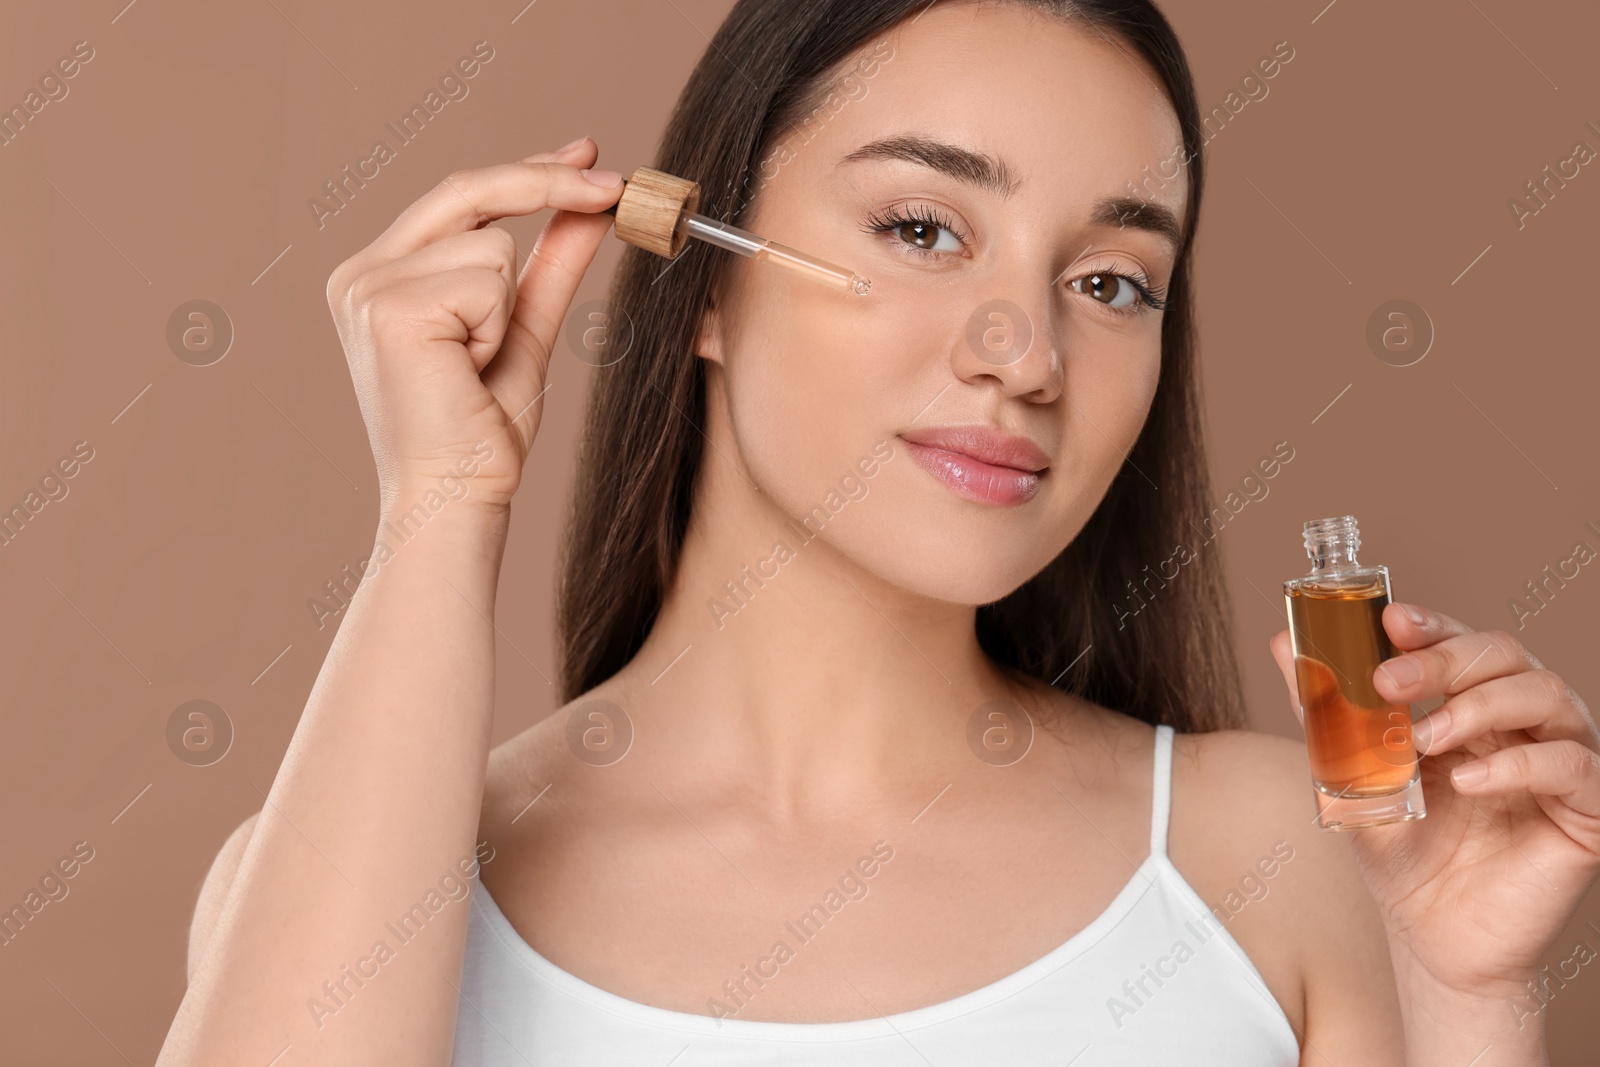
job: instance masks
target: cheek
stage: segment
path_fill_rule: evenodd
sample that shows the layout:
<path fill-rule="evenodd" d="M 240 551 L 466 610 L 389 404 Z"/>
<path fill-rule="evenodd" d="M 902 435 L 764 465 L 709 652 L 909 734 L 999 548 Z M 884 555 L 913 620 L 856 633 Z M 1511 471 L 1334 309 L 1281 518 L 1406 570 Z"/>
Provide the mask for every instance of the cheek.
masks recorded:
<path fill-rule="evenodd" d="M 916 416 L 948 381 L 949 327 L 919 307 L 840 294 L 780 275 L 754 286 L 726 364 L 730 415 L 741 454 L 756 483 L 791 514 L 803 510 L 871 455 L 873 444 L 896 433 Z"/>
<path fill-rule="evenodd" d="M 1052 503 L 1063 514 L 1071 514 L 1086 522 L 1141 434 L 1158 387 L 1160 367 L 1159 328 L 1146 338 L 1079 337 L 1067 350 L 1064 379 L 1064 396 L 1072 402 L 1064 406 L 1062 460 L 1054 490 L 1061 499 Z"/>

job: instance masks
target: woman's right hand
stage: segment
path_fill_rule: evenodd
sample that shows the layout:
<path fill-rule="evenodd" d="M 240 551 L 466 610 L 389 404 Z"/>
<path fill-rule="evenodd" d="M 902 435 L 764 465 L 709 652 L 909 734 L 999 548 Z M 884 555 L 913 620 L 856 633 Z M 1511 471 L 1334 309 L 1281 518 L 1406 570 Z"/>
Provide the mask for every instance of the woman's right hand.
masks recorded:
<path fill-rule="evenodd" d="M 438 487 L 442 478 L 460 476 L 463 459 L 477 463 L 466 498 L 499 510 L 508 507 L 540 421 L 549 362 L 572 297 L 612 220 L 601 211 L 618 200 L 623 186 L 616 172 L 579 173 L 595 163 L 598 147 L 586 137 L 567 149 L 533 155 L 514 163 L 456 171 L 405 210 L 372 244 L 340 264 L 329 277 L 327 296 L 351 372 L 377 465 L 382 507 Z M 518 278 L 516 242 L 506 230 L 488 224 L 501 217 L 529 214 L 556 207 Z"/>

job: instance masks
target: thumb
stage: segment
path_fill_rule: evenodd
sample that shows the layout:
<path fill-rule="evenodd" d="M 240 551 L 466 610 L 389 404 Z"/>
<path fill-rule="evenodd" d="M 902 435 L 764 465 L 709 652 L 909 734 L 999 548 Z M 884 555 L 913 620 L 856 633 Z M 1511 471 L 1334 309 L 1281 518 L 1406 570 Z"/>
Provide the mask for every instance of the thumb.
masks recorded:
<path fill-rule="evenodd" d="M 1270 650 L 1279 667 L 1287 687 L 1291 708 L 1300 724 L 1304 727 L 1303 710 L 1299 701 L 1298 684 L 1294 662 L 1294 652 L 1289 630 L 1283 629 L 1273 636 L 1269 643 Z"/>

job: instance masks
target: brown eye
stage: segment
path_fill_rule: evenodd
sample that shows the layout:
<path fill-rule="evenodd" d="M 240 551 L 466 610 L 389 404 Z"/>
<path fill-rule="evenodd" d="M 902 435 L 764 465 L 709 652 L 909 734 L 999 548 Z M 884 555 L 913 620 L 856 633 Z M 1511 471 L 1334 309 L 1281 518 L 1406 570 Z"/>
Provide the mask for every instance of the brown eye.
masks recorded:
<path fill-rule="evenodd" d="M 908 243 L 920 248 L 931 249 L 937 242 L 940 227 L 921 222 L 912 221 L 901 224 L 896 230 L 897 236 Z"/>
<path fill-rule="evenodd" d="M 1095 273 L 1079 279 L 1072 283 L 1074 290 L 1082 293 L 1086 293 L 1096 300 L 1114 308 L 1130 308 L 1138 298 L 1138 291 L 1131 281 L 1116 274 L 1104 273 Z"/>
<path fill-rule="evenodd" d="M 871 214 L 863 231 L 872 234 L 887 234 L 919 255 L 932 254 L 958 253 L 964 248 L 966 241 L 965 235 L 951 219 L 932 209 L 920 209 L 913 213 L 902 210 Z"/>

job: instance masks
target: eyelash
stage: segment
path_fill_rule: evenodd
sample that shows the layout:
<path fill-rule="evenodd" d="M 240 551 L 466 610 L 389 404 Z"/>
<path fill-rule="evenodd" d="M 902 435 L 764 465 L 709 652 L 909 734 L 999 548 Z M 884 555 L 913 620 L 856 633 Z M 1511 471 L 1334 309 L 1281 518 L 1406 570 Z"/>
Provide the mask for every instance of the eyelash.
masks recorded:
<path fill-rule="evenodd" d="M 915 213 L 907 213 L 900 208 L 869 214 L 864 232 L 872 234 L 880 234 L 910 223 L 920 223 L 948 230 L 964 245 L 968 242 L 967 236 L 951 219 L 932 207 L 919 207 Z M 1152 287 L 1143 272 L 1126 273 L 1098 270 L 1079 277 L 1087 278 L 1099 275 L 1108 275 L 1128 281 L 1139 294 L 1140 300 L 1130 307 L 1115 307 L 1096 301 L 1109 312 L 1120 315 L 1133 315 L 1166 309 L 1166 287 Z M 923 249 L 902 241 L 908 252 L 927 258 L 952 254 L 928 249 Z"/>

